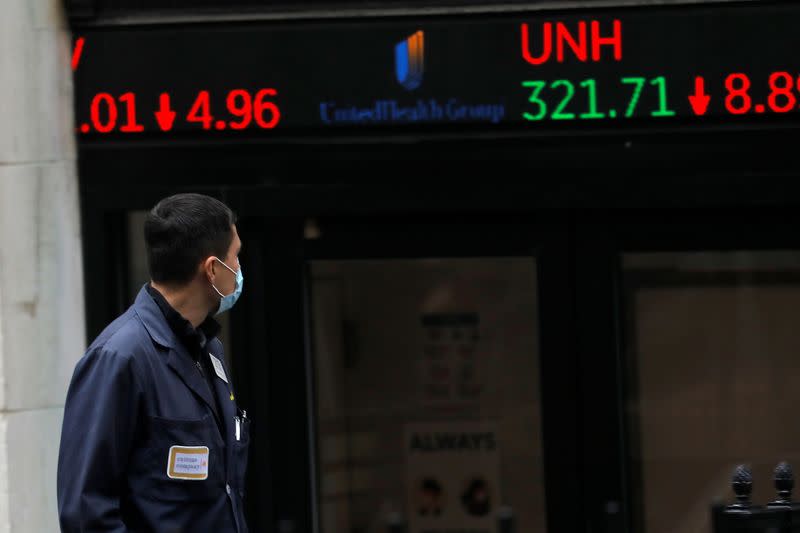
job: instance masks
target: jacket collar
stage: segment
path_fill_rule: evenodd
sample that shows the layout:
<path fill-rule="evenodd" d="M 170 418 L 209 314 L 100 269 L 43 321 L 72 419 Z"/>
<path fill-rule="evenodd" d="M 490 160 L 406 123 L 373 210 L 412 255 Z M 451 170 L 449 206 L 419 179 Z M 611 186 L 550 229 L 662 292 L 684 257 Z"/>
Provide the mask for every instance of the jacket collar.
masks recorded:
<path fill-rule="evenodd" d="M 173 331 L 162 311 L 144 286 L 138 294 L 133 307 L 136 313 L 140 318 L 148 333 L 155 343 L 168 349 L 167 364 L 194 393 L 207 404 L 212 413 L 216 414 L 216 408 L 212 393 L 191 356 Z"/>
<path fill-rule="evenodd" d="M 211 340 L 219 334 L 221 327 L 211 316 L 207 316 L 203 322 L 196 328 L 176 310 L 170 304 L 160 291 L 149 285 L 145 285 L 145 291 L 149 294 L 161 311 L 174 335 L 190 352 L 196 360 L 198 353 L 204 352 Z"/>
<path fill-rule="evenodd" d="M 169 325 L 163 313 L 146 289 L 146 284 L 140 290 L 134 303 L 134 310 L 141 320 L 150 336 L 156 343 L 165 348 L 173 348 L 180 343 L 175 334 Z"/>

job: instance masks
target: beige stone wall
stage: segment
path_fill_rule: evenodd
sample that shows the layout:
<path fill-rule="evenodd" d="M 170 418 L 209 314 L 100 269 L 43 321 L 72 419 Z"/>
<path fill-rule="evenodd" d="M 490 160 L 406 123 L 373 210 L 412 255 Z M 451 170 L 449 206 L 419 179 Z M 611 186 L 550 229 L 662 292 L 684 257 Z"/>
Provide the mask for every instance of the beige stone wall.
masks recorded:
<path fill-rule="evenodd" d="M 64 398 L 71 371 L 85 344 L 80 228 L 72 114 L 71 43 L 60 0 L 0 0 L 0 533 L 33 533 L 58 531 L 56 505 L 55 472 Z"/>

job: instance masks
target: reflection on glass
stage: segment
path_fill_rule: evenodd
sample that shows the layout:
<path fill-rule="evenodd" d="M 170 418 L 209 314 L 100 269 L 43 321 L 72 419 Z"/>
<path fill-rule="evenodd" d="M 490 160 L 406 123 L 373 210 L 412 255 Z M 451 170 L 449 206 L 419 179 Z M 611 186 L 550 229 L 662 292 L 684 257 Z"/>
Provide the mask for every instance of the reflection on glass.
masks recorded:
<path fill-rule="evenodd" d="M 753 465 L 755 502 L 766 503 L 775 498 L 771 472 L 778 461 L 787 460 L 800 467 L 800 425 L 794 422 L 800 395 L 796 382 L 800 369 L 800 330 L 797 319 L 800 304 L 800 253 L 796 252 L 635 253 L 623 257 L 626 314 L 627 408 L 630 461 L 632 465 L 632 494 L 641 500 L 634 506 L 639 515 L 633 529 L 649 533 L 709 533 L 711 503 L 731 500 L 730 476 L 738 462 Z"/>
<path fill-rule="evenodd" d="M 497 507 L 508 504 L 517 512 L 520 532 L 544 532 L 545 514 L 539 395 L 536 265 L 534 259 L 472 259 L 357 261 L 324 261 L 312 263 L 313 338 L 316 372 L 321 515 L 323 533 L 387 533 L 387 523 L 399 514 L 411 533 L 435 530 L 495 531 Z"/>

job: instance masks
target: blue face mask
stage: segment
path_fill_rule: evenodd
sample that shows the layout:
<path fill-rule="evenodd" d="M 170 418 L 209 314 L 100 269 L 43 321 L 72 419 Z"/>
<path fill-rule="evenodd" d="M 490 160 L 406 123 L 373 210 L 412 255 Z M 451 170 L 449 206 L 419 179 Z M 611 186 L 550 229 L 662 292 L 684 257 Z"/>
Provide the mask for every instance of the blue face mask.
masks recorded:
<path fill-rule="evenodd" d="M 240 264 L 238 271 L 235 271 L 222 261 L 215 257 L 215 259 L 236 276 L 236 284 L 233 293 L 224 296 L 212 283 L 212 286 L 221 299 L 219 307 L 215 315 L 218 315 L 231 309 L 237 301 L 241 294 L 243 289 L 243 272 Z"/>

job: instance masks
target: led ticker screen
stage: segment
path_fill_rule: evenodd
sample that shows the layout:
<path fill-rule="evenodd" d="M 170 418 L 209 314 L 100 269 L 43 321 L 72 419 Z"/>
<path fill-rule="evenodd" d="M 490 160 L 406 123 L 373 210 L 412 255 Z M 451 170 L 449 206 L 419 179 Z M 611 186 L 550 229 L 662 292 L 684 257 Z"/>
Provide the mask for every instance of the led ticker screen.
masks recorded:
<path fill-rule="evenodd" d="M 702 127 L 706 125 L 794 123 L 800 114 L 800 5 L 759 3 L 755 5 L 717 5 L 652 9 L 638 8 L 585 12 L 517 14 L 505 16 L 275 24 L 265 23 L 76 30 L 72 62 L 75 77 L 77 132 L 85 140 L 221 136 L 271 136 L 308 132 L 420 129 L 431 131 L 464 129 L 540 131 L 664 127 Z"/>

